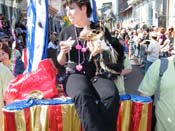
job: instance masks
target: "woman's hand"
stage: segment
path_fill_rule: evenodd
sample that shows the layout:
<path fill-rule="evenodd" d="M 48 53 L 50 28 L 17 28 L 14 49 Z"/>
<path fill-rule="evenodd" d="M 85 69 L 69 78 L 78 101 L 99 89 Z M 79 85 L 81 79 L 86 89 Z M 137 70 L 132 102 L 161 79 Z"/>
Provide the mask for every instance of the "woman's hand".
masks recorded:
<path fill-rule="evenodd" d="M 76 40 L 70 40 L 73 38 L 70 37 L 69 39 L 65 41 L 61 41 L 60 44 L 60 52 L 63 54 L 68 54 L 66 53 L 70 52 L 70 50 L 71 50 L 73 45 L 75 41 Z"/>
<path fill-rule="evenodd" d="M 73 43 L 74 45 L 75 40 L 71 40 L 71 36 L 69 39 L 65 41 L 61 41 L 60 44 L 60 52 L 57 57 L 57 60 L 59 64 L 64 65 L 67 60 L 66 57 L 66 53 L 67 55 L 68 51 L 69 53 L 72 48 Z"/>

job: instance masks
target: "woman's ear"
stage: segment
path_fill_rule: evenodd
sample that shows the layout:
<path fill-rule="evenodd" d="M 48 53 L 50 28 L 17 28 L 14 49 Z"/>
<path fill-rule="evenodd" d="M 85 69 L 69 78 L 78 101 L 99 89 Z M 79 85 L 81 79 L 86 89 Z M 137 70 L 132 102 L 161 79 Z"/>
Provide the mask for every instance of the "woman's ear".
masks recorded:
<path fill-rule="evenodd" d="M 86 15 L 87 9 L 87 8 L 84 4 L 81 8 L 81 9 Z"/>

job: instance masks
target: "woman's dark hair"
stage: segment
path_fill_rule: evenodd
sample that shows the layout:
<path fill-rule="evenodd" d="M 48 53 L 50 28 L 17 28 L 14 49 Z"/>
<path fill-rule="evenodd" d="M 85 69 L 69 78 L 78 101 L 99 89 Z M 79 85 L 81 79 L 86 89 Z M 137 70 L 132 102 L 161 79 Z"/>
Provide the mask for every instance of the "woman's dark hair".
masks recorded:
<path fill-rule="evenodd" d="M 9 55 L 9 60 L 11 57 L 11 48 L 7 45 L 3 43 L 0 43 L 0 49 L 1 49 Z"/>
<path fill-rule="evenodd" d="M 91 7 L 90 0 L 63 0 L 62 3 L 63 7 L 66 7 L 68 5 L 69 7 L 72 3 L 76 3 L 81 9 L 82 6 L 86 6 L 87 8 L 87 17 L 90 17 L 92 13 L 92 8 Z"/>

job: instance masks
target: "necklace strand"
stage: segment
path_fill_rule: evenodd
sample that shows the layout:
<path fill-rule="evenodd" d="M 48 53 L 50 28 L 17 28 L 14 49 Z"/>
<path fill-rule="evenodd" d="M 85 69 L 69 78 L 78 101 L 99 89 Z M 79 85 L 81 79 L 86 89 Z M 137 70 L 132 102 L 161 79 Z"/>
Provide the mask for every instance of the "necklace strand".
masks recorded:
<path fill-rule="evenodd" d="M 77 35 L 77 31 L 75 26 L 74 28 L 75 34 L 77 45 L 76 43 L 76 48 L 78 51 L 78 65 L 76 67 L 77 70 L 80 71 L 81 71 L 83 67 L 82 66 L 82 65 L 85 61 L 85 54 L 86 50 L 85 43 L 87 41 L 84 41 L 83 46 L 83 48 L 81 44 L 80 46 L 79 40 Z M 81 51 L 83 56 L 83 60 L 81 63 Z"/>

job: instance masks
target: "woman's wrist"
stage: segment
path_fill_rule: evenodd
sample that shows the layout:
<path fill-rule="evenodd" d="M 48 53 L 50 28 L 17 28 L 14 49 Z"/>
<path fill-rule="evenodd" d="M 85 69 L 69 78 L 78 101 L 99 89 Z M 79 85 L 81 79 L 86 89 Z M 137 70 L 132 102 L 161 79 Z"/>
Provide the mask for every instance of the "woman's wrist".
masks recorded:
<path fill-rule="evenodd" d="M 57 60 L 60 65 L 64 65 L 66 61 L 66 53 L 65 53 L 61 51 L 58 55 L 57 58 Z"/>

